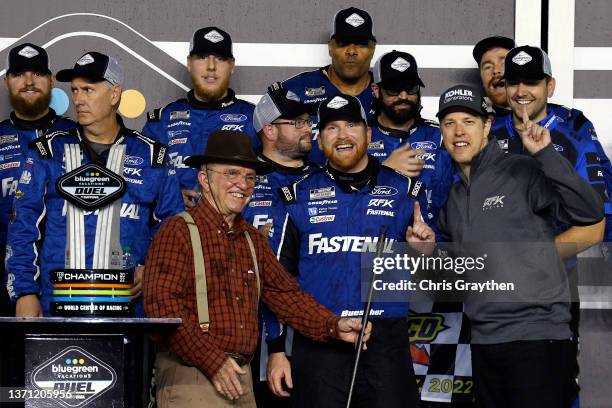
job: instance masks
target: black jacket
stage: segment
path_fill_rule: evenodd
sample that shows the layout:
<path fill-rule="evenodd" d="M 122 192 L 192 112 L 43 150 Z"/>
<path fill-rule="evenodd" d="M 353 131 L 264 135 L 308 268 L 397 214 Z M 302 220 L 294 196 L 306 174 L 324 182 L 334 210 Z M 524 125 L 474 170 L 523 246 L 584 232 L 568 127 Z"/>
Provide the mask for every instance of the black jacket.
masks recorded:
<path fill-rule="evenodd" d="M 458 179 L 452 186 L 446 206 L 440 213 L 438 224 L 443 240 L 459 243 L 464 256 L 485 256 L 485 270 L 467 272 L 461 278 L 468 281 L 481 282 L 489 281 L 514 283 L 514 290 L 478 293 L 474 291 L 465 292 L 465 311 L 472 322 L 472 342 L 484 344 L 499 343 L 520 340 L 561 339 L 570 338 L 569 291 L 565 269 L 554 243 L 555 225 L 559 222 L 575 225 L 589 225 L 599 222 L 603 217 L 603 203 L 598 193 L 576 173 L 569 161 L 558 154 L 551 144 L 532 157 L 504 153 L 496 142 L 490 142 L 472 161 L 469 180 L 460 170 Z"/>

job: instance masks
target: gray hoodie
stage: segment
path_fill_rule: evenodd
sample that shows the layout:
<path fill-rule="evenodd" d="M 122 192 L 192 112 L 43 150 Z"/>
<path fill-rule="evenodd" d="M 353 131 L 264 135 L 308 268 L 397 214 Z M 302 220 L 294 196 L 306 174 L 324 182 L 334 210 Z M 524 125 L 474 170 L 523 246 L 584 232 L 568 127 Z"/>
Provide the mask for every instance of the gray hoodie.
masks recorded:
<path fill-rule="evenodd" d="M 493 140 L 472 160 L 469 180 L 459 171 L 458 178 L 451 188 L 446 206 L 440 213 L 438 224 L 442 240 L 459 243 L 462 250 L 476 256 L 486 255 L 485 269 L 466 278 L 473 281 L 513 282 L 516 290 L 503 293 L 470 293 L 464 298 L 465 312 L 472 322 L 472 344 L 491 344 L 521 340 L 570 339 L 569 290 L 565 268 L 554 244 L 555 224 L 564 223 L 576 226 L 595 224 L 603 218 L 603 203 L 597 192 L 576 173 L 569 161 L 557 153 L 551 144 L 532 157 L 504 153 Z"/>

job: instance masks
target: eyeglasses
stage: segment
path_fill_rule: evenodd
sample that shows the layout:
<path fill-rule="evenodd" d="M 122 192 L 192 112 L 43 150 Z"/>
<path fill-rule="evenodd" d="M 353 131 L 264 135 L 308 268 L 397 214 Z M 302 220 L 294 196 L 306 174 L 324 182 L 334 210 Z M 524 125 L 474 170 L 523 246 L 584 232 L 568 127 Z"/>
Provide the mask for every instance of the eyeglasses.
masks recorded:
<path fill-rule="evenodd" d="M 238 183 L 243 179 L 248 187 L 254 187 L 256 183 L 256 176 L 251 174 L 242 174 L 239 170 L 230 169 L 222 171 L 212 170 L 214 169 L 207 168 L 207 170 L 212 172 L 224 175 L 229 181 L 233 183 Z"/>
<path fill-rule="evenodd" d="M 270 124 L 275 125 L 292 125 L 297 129 L 301 129 L 305 126 L 306 126 L 310 127 L 312 124 L 312 120 L 310 119 L 298 119 L 294 121 L 278 122 L 274 122 Z"/>
<path fill-rule="evenodd" d="M 420 86 L 418 85 L 412 86 L 414 87 L 404 89 L 396 90 L 383 89 L 385 93 L 389 96 L 394 97 L 398 96 L 402 91 L 404 91 L 409 95 L 415 95 L 419 92 L 420 88 Z"/>

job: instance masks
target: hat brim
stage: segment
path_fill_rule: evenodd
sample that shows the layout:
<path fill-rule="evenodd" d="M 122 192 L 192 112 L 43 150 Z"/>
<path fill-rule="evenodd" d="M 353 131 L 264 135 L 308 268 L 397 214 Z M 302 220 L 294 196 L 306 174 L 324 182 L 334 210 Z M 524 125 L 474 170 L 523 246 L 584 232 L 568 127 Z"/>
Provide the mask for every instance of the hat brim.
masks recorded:
<path fill-rule="evenodd" d="M 208 155 L 193 155 L 184 160 L 184 164 L 190 167 L 198 169 L 204 164 L 213 163 L 234 164 L 253 169 L 259 175 L 268 174 L 276 170 L 273 165 L 259 160 L 234 159 L 230 159 L 226 157 L 220 157 Z"/>
<path fill-rule="evenodd" d="M 409 88 L 413 87 L 414 85 L 418 85 L 421 87 L 426 87 L 420 77 L 418 77 L 410 80 L 400 81 L 395 80 L 393 81 L 382 81 L 378 84 L 381 88 L 389 90 L 398 90 L 400 91 Z"/>
<path fill-rule="evenodd" d="M 375 43 L 377 42 L 376 38 L 372 35 L 368 36 L 350 35 L 335 34 L 329 39 L 336 39 L 334 40 L 347 43 L 366 44 L 370 41 Z"/>
<path fill-rule="evenodd" d="M 509 75 L 504 75 L 503 79 L 510 82 L 523 80 L 526 81 L 539 81 L 545 79 L 547 76 L 547 74 L 543 73 L 537 75 L 533 74 L 527 74 L 523 73 L 515 74 L 510 73 Z"/>
<path fill-rule="evenodd" d="M 345 114 L 339 114 L 336 116 L 331 116 L 322 121 L 317 124 L 319 131 L 328 123 L 333 121 L 342 120 L 350 121 L 355 122 L 362 122 L 367 125 L 367 121 L 362 117 L 360 116 L 356 116 Z"/>
<path fill-rule="evenodd" d="M 487 117 L 490 113 L 485 113 L 466 106 L 460 105 L 453 105 L 455 106 L 450 106 L 436 113 L 436 117 L 440 119 L 450 113 L 459 112 L 467 112 L 476 116 Z"/>
<path fill-rule="evenodd" d="M 64 69 L 57 72 L 56 76 L 56 80 L 60 82 L 71 82 L 75 78 L 82 77 L 80 78 L 85 78 L 91 81 L 96 82 L 101 82 L 107 80 L 101 76 L 90 72 L 72 69 Z"/>
<path fill-rule="evenodd" d="M 207 49 L 205 50 L 194 50 L 190 51 L 189 56 L 198 55 L 204 56 L 212 54 L 212 55 L 216 55 L 227 58 L 235 59 L 234 55 L 231 53 L 227 53 L 217 50 Z"/>
<path fill-rule="evenodd" d="M 52 75 L 52 73 L 48 68 L 34 65 L 23 64 L 23 65 L 18 66 L 7 69 L 6 74 L 12 74 L 19 73 L 27 71 L 30 71 L 42 73 L 46 75 Z"/>

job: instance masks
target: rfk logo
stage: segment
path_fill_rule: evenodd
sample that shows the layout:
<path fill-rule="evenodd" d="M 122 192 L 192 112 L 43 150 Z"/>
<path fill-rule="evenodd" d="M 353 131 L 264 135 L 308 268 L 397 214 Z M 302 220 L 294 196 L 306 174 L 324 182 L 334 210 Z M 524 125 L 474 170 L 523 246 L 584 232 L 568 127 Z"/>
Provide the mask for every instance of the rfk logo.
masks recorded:
<path fill-rule="evenodd" d="M 503 196 L 495 196 L 486 198 L 484 201 L 482 209 L 484 211 L 496 208 L 503 208 L 504 205 L 503 200 L 506 197 L 502 195 Z"/>

